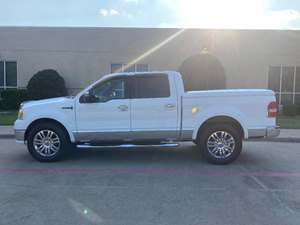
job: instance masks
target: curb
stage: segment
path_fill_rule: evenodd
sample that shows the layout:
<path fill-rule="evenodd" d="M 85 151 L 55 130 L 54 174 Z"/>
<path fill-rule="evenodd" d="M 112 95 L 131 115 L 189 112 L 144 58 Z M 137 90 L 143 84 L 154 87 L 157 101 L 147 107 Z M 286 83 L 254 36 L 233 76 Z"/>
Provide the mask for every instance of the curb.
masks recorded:
<path fill-rule="evenodd" d="M 282 138 L 278 137 L 280 138 L 274 138 L 258 139 L 252 139 L 246 140 L 244 141 L 251 142 L 275 142 L 292 143 L 300 143 L 300 138 Z M 0 134 L 0 139 L 14 139 L 15 137 L 15 135 L 13 134 Z"/>
<path fill-rule="evenodd" d="M 15 137 L 15 135 L 13 134 L 0 134 L 0 139 L 14 139 Z"/>
<path fill-rule="evenodd" d="M 282 138 L 278 137 L 280 138 L 273 138 L 259 139 L 255 139 L 245 140 L 248 142 L 277 142 L 292 143 L 300 143 L 300 138 L 293 138 L 285 137 L 287 138 Z"/>

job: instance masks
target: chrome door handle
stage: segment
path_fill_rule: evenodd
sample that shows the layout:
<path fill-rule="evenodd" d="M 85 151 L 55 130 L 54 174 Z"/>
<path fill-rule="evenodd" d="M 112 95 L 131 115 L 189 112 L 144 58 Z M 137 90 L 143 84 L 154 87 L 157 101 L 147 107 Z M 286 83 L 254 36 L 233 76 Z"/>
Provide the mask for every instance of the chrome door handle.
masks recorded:
<path fill-rule="evenodd" d="M 128 106 L 126 105 L 122 105 L 118 106 L 118 109 L 121 111 L 127 111 L 128 110 Z"/>
<path fill-rule="evenodd" d="M 169 109 L 171 109 L 175 108 L 175 105 L 173 104 L 166 104 L 165 107 Z"/>

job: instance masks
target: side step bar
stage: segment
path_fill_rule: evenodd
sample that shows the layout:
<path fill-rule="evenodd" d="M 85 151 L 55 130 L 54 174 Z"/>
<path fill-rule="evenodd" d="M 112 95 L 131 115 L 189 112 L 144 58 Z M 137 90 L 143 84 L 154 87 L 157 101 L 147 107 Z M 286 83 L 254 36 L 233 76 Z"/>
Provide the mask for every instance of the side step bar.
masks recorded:
<path fill-rule="evenodd" d="M 147 145 L 141 145 L 131 144 L 113 145 L 105 145 L 101 146 L 86 144 L 80 144 L 75 147 L 80 148 L 134 148 L 151 147 L 178 147 L 179 145 L 179 143 L 161 143 L 163 144 Z"/>

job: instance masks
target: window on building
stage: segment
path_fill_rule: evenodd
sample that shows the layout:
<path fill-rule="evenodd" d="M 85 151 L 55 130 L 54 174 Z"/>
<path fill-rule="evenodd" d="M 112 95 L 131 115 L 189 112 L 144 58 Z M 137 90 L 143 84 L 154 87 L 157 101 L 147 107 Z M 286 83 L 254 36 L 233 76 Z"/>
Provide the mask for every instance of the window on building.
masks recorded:
<path fill-rule="evenodd" d="M 111 73 L 122 72 L 146 72 L 150 69 L 148 69 L 148 64 L 130 64 L 118 63 L 115 63 L 111 64 Z"/>
<path fill-rule="evenodd" d="M 165 74 L 156 74 L 158 75 L 141 76 L 137 76 L 134 78 L 135 82 L 135 91 L 134 98 L 160 98 L 169 97 L 170 95 L 170 89 L 169 85 L 168 76 Z"/>
<path fill-rule="evenodd" d="M 137 64 L 136 67 L 136 71 L 139 72 L 147 72 L 148 70 L 148 64 Z"/>
<path fill-rule="evenodd" d="M 294 75 L 294 67 L 289 67 L 283 66 L 282 69 L 282 79 L 281 92 L 285 92 L 292 93 L 293 91 Z"/>
<path fill-rule="evenodd" d="M 291 104 L 300 102 L 300 67 L 292 66 L 270 66 L 269 68 L 268 81 L 268 88 L 273 90 L 274 92 L 275 90 L 277 100 L 279 104 Z"/>
<path fill-rule="evenodd" d="M 6 62 L 6 86 L 12 87 L 16 87 L 17 85 L 17 67 L 16 62 Z"/>
<path fill-rule="evenodd" d="M 0 87 L 5 89 L 6 88 L 13 88 L 17 87 L 17 64 L 16 62 L 8 61 L 0 61 Z"/>
<path fill-rule="evenodd" d="M 2 61 L 0 61 L 0 87 L 4 87 L 4 62 Z"/>
<path fill-rule="evenodd" d="M 279 92 L 280 90 L 280 81 L 281 67 L 276 66 L 275 68 L 275 66 L 271 66 L 269 69 L 269 75 L 268 84 L 268 88 L 276 92 Z"/>
<path fill-rule="evenodd" d="M 136 65 L 134 64 L 129 65 L 131 64 L 129 64 L 123 65 L 124 66 L 123 70 L 124 68 L 124 72 L 136 72 L 136 67 L 135 69 Z"/>
<path fill-rule="evenodd" d="M 122 72 L 123 71 L 122 68 L 122 64 L 111 64 L 111 73 Z"/>
<path fill-rule="evenodd" d="M 295 102 L 293 103 L 300 104 L 300 66 L 298 66 L 297 68 L 296 66 L 296 71 L 295 86 Z"/>

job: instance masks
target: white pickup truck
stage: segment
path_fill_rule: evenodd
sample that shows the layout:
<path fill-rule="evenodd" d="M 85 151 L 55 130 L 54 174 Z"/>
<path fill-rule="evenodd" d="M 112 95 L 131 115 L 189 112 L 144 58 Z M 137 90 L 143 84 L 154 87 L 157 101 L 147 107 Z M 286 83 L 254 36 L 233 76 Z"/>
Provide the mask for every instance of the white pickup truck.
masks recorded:
<path fill-rule="evenodd" d="M 181 75 L 177 72 L 169 71 L 161 72 L 131 73 L 119 73 L 107 75 L 85 89 L 74 97 L 64 97 L 21 103 L 18 118 L 14 123 L 15 135 L 17 142 L 27 143 L 28 150 L 35 159 L 45 162 L 55 161 L 62 158 L 75 146 L 79 148 L 92 148 L 114 146 L 124 147 L 145 146 L 177 146 L 178 142 L 193 141 L 199 148 L 205 159 L 212 163 L 219 164 L 225 164 L 234 161 L 241 152 L 243 139 L 276 136 L 280 133 L 276 123 L 277 106 L 273 90 L 221 90 L 185 92 Z"/>

